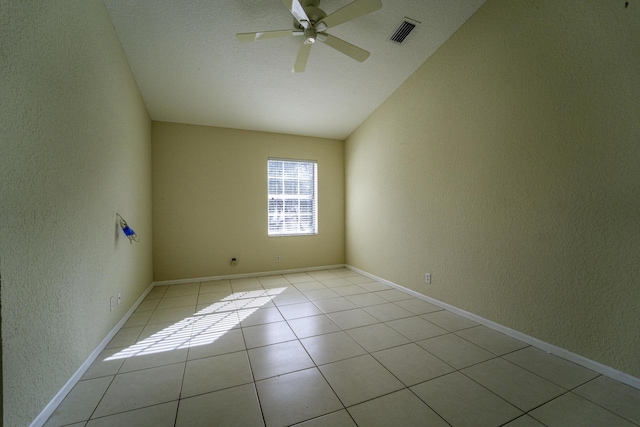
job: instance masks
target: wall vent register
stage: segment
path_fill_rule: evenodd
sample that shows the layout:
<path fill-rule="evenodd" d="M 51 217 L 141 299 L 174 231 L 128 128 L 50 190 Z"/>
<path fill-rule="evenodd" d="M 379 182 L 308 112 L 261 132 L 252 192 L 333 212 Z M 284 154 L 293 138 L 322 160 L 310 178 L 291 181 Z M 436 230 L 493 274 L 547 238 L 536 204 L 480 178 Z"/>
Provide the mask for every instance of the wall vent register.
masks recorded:
<path fill-rule="evenodd" d="M 403 21 L 394 32 L 391 36 L 390 40 L 398 44 L 402 44 L 406 38 L 415 28 L 420 22 L 405 17 Z"/>

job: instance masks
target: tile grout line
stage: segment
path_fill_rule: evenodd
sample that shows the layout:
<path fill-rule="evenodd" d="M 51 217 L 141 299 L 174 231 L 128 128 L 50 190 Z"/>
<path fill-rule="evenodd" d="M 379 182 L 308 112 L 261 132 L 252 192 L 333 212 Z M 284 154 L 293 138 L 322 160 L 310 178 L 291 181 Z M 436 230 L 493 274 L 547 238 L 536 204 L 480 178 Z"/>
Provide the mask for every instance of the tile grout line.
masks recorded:
<path fill-rule="evenodd" d="M 592 400 L 587 397 L 580 395 L 573 391 L 587 384 L 600 378 L 610 378 L 603 374 L 599 374 L 599 375 L 587 381 L 568 390 L 566 394 L 570 393 L 591 403 L 607 411 L 612 414 L 625 420 L 630 422 L 631 424 L 640 426 L 639 424 L 628 418 L 624 415 L 617 413 L 610 409 L 597 402 Z"/>
<path fill-rule="evenodd" d="M 239 326 L 242 336 L 245 350 L 244 351 L 246 357 L 248 362 L 250 371 L 251 373 L 253 390 L 255 394 L 259 406 L 263 424 L 265 426 L 267 425 L 262 400 L 258 391 L 256 379 L 253 366 L 251 360 L 249 356 L 249 350 L 246 339 L 244 331 L 244 327 L 242 325 L 242 321 L 239 321 Z M 234 294 L 233 284 L 230 282 L 232 294 Z"/>
<path fill-rule="evenodd" d="M 176 411 L 174 418 L 174 427 L 176 427 L 178 422 L 178 415 L 180 411 L 181 402 L 183 397 L 182 396 L 186 375 L 187 365 L 189 361 L 189 354 L 191 350 L 191 346 L 188 346 L 183 369 L 181 382 L 180 383 L 180 389 L 178 394 L 178 398 L 177 402 Z M 197 311 L 198 302 L 200 291 L 201 283 L 198 283 L 198 290 L 195 309 Z M 189 335 L 189 341 L 193 340 L 193 323 L 191 323 L 191 331 Z M 163 295 L 162 299 L 166 298 Z M 161 304 L 162 300 L 161 301 L 158 306 Z"/>

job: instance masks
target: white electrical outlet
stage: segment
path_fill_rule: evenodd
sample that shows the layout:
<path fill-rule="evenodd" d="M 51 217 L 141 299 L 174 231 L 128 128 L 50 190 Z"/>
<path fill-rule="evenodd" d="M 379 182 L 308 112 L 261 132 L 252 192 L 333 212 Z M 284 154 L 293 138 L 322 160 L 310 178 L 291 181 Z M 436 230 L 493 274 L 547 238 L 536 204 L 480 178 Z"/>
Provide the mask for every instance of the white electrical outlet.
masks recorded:
<path fill-rule="evenodd" d="M 115 304 L 116 300 L 115 302 L 115 298 L 116 297 L 112 296 L 110 298 L 110 311 L 112 312 L 114 310 Z"/>
<path fill-rule="evenodd" d="M 432 283 L 431 282 L 431 274 L 429 273 L 425 273 L 425 282 L 428 284 Z"/>
<path fill-rule="evenodd" d="M 117 295 L 117 304 L 120 305 L 121 303 L 121 292 L 118 292 Z"/>
<path fill-rule="evenodd" d="M 280 262 L 280 256 L 276 256 L 276 262 Z"/>

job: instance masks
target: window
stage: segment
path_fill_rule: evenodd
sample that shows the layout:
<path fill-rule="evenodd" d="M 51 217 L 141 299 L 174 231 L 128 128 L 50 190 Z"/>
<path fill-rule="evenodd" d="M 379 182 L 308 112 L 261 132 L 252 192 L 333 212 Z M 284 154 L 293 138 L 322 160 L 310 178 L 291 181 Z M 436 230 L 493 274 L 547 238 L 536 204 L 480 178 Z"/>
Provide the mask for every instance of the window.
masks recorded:
<path fill-rule="evenodd" d="M 317 162 L 274 159 L 268 159 L 268 235 L 273 236 L 317 234 Z"/>

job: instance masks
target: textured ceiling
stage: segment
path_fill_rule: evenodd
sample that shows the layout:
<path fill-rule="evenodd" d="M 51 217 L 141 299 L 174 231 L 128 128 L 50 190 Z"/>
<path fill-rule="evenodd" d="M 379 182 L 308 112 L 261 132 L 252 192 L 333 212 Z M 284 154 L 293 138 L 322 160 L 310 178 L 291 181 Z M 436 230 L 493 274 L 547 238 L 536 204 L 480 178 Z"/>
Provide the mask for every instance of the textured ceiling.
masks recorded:
<path fill-rule="evenodd" d="M 359 63 L 321 43 L 314 44 L 305 73 L 291 73 L 302 38 L 292 37 L 241 43 L 235 37 L 235 33 L 287 29 L 293 28 L 293 18 L 280 0 L 104 0 L 150 115 L 153 120 L 341 139 L 345 139 L 363 121 L 483 4 L 486 0 L 382 0 L 382 9 L 330 29 L 329 33 L 369 51 L 371 55 L 365 62 Z M 421 22 L 401 46 L 387 40 L 405 16 Z M 328 14 L 348 4 L 351 0 L 321 0 L 320 7 Z"/>

